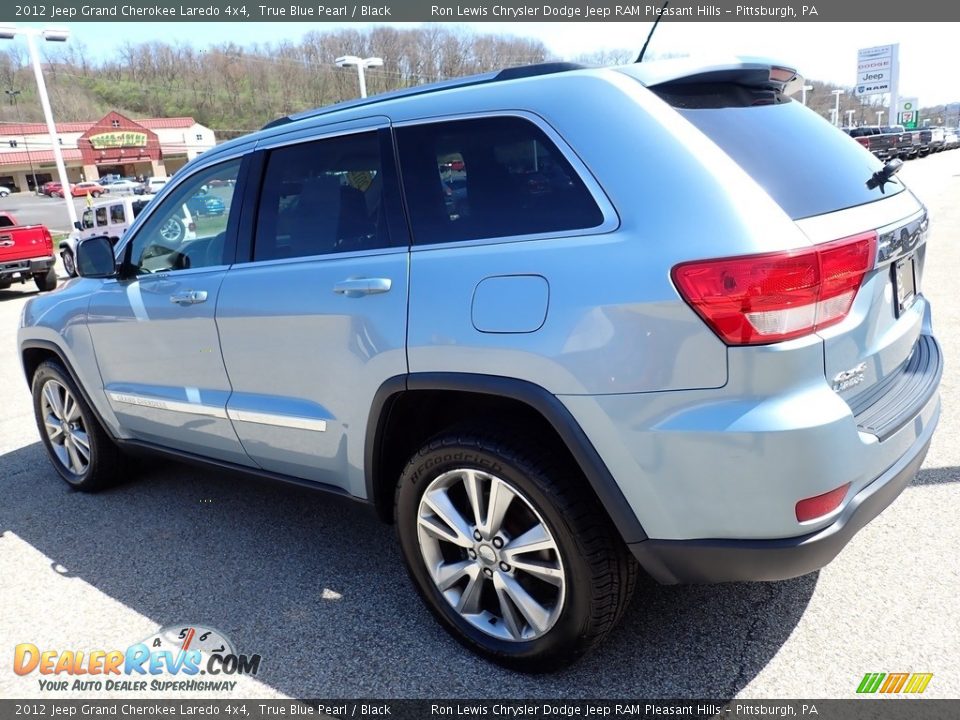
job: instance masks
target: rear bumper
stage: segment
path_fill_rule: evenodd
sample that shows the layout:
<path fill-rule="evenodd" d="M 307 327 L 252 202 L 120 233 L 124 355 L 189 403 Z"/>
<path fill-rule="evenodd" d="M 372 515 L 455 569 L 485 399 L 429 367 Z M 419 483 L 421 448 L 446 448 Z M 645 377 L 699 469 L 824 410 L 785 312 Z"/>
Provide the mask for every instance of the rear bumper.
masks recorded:
<path fill-rule="evenodd" d="M 690 540 L 648 540 L 630 545 L 631 550 L 646 570 L 659 582 L 664 584 L 783 580 L 816 571 L 833 560 L 857 532 L 877 516 L 897 498 L 918 472 L 926 455 L 932 434 L 939 418 L 939 399 L 937 413 L 910 450 L 892 467 L 854 496 L 832 524 L 816 532 L 798 537 L 769 540 L 738 540 L 716 539 Z"/>
<path fill-rule="evenodd" d="M 49 256 L 50 257 L 34 258 L 14 261 L 0 262 L 0 279 L 13 279 L 19 277 L 31 276 L 46 273 L 55 263 L 55 257 Z"/>

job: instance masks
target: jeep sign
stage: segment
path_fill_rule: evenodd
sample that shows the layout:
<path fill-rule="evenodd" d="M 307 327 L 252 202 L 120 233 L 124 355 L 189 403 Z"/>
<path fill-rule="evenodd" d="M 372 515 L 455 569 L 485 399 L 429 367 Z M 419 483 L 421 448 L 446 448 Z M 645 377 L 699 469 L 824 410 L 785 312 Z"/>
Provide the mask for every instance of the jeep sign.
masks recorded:
<path fill-rule="evenodd" d="M 855 88 L 855 95 L 864 96 L 889 93 L 895 86 L 898 73 L 898 44 L 894 44 L 863 49 L 858 50 L 858 58 Z"/>

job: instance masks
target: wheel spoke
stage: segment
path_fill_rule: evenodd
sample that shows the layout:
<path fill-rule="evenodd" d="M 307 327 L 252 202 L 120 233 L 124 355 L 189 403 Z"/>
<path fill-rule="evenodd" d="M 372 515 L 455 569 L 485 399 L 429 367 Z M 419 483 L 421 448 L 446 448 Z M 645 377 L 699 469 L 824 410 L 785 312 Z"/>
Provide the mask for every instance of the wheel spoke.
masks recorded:
<path fill-rule="evenodd" d="M 64 398 L 64 419 L 69 422 L 75 422 L 80 418 L 79 405 L 71 394 L 65 391 Z"/>
<path fill-rule="evenodd" d="M 470 579 L 461 595 L 456 607 L 457 611 L 462 614 L 475 614 L 479 612 L 482 593 L 482 589 L 484 580 L 478 568 L 475 564 L 468 572 Z"/>
<path fill-rule="evenodd" d="M 59 420 L 64 420 L 63 404 L 59 390 L 59 386 L 52 382 L 48 382 L 43 389 L 43 394 L 47 401 L 54 416 Z"/>
<path fill-rule="evenodd" d="M 504 483 L 494 476 L 491 480 L 490 496 L 484 530 L 490 538 L 500 533 L 503 520 L 510 505 L 515 496 L 514 492 Z"/>
<path fill-rule="evenodd" d="M 76 448 L 75 443 L 68 437 L 64 444 L 69 457 L 69 468 L 75 473 L 79 475 L 84 471 L 85 467 Z"/>
<path fill-rule="evenodd" d="M 463 483 L 473 512 L 475 526 L 479 528 L 483 526 L 486 513 L 483 506 L 481 481 L 476 471 L 469 469 L 464 471 Z"/>
<path fill-rule="evenodd" d="M 524 533 L 510 541 L 504 548 L 503 552 L 509 563 L 515 563 L 517 555 L 545 550 L 556 550 L 556 545 L 542 524 L 538 523 Z"/>
<path fill-rule="evenodd" d="M 441 591 L 445 591 L 454 585 L 463 578 L 470 575 L 470 570 L 476 568 L 476 564 L 472 561 L 466 560 L 461 562 L 447 563 L 442 564 L 432 572 L 433 577 L 438 587 Z"/>
<path fill-rule="evenodd" d="M 72 442 L 85 464 L 89 463 L 90 455 L 89 439 L 86 433 L 79 430 L 73 431 L 71 436 Z"/>
<path fill-rule="evenodd" d="M 515 605 L 529 625 L 538 633 L 542 632 L 549 626 L 550 612 L 526 592 L 526 591 L 516 580 L 508 575 L 501 575 L 504 592 Z"/>
<path fill-rule="evenodd" d="M 555 565 L 536 562 L 532 562 L 512 560 L 512 566 L 515 570 L 524 572 L 546 582 L 558 587 L 564 584 L 563 574 L 561 569 Z"/>
<path fill-rule="evenodd" d="M 57 441 L 62 443 L 62 438 L 60 437 L 63 433 L 62 426 L 53 413 L 52 412 L 44 418 L 44 424 L 47 430 L 48 438 L 52 441 Z"/>
<path fill-rule="evenodd" d="M 469 525 L 457 509 L 453 506 L 445 490 L 437 490 L 424 495 L 423 501 L 433 512 L 440 521 L 447 526 L 446 534 L 439 528 L 437 523 L 432 523 L 428 526 L 423 523 L 431 519 L 420 516 L 421 525 L 428 529 L 433 528 L 440 531 L 442 538 L 462 547 L 469 548 L 473 546 L 473 542 Z"/>
<path fill-rule="evenodd" d="M 494 579 L 494 585 L 499 603 L 502 618 L 512 638 L 516 640 L 522 639 L 522 626 L 523 622 L 517 611 L 515 606 L 509 598 L 501 575 L 497 574 Z"/>

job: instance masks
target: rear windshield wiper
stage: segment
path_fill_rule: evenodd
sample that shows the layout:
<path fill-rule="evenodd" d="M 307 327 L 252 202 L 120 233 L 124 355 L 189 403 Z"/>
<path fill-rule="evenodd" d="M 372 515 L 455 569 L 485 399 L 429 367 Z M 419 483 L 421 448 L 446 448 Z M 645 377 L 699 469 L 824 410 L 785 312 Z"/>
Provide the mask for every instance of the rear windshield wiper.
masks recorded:
<path fill-rule="evenodd" d="M 882 194 L 884 191 L 884 185 L 892 180 L 893 176 L 900 170 L 903 165 L 902 161 L 898 159 L 893 159 L 886 163 L 882 169 L 874 173 L 870 179 L 866 182 L 867 188 L 872 190 L 878 187 Z"/>

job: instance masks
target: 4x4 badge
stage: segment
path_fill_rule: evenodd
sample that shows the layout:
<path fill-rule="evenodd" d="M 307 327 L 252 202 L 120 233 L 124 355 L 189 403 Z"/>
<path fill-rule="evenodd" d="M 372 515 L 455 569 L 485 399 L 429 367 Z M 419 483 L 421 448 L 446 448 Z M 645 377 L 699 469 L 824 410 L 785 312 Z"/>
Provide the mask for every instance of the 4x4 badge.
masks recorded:
<path fill-rule="evenodd" d="M 857 385 L 863 382 L 866 364 L 862 363 L 848 370 L 838 373 L 833 379 L 832 387 L 836 391 L 841 392 Z"/>

